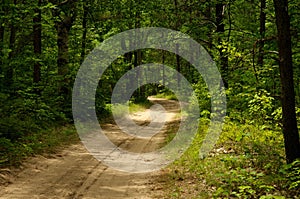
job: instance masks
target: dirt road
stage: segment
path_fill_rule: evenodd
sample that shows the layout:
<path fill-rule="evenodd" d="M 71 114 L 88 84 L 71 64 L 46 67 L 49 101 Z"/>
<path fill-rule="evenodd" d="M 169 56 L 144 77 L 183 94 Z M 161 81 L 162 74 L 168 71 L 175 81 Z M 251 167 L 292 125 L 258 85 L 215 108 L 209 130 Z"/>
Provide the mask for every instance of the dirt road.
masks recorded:
<path fill-rule="evenodd" d="M 122 172 L 114 170 L 106 166 L 91 156 L 82 144 L 78 143 L 67 147 L 59 153 L 45 157 L 41 156 L 31 158 L 24 163 L 24 169 L 16 174 L 9 185 L 5 187 L 0 187 L 0 198 L 11 199 L 25 198 L 31 199 L 36 198 L 40 199 L 57 198 L 77 198 L 93 199 L 96 198 L 110 199 L 123 198 L 137 198 L 141 199 L 145 198 L 158 198 L 162 191 L 156 184 L 156 180 L 161 176 L 161 171 L 143 174 L 135 174 Z M 150 139 L 136 138 L 123 133 L 115 124 L 104 124 L 102 127 L 106 135 L 110 138 L 112 142 L 124 149 L 136 152 L 143 152 L 152 151 L 160 147 L 164 143 L 168 126 L 176 120 L 176 114 L 179 110 L 179 106 L 177 102 L 168 100 L 151 98 L 154 103 L 158 103 L 165 107 L 167 111 L 167 122 L 160 132 Z M 147 125 L 149 118 L 147 111 L 135 113 L 132 117 L 137 124 L 142 125 Z"/>

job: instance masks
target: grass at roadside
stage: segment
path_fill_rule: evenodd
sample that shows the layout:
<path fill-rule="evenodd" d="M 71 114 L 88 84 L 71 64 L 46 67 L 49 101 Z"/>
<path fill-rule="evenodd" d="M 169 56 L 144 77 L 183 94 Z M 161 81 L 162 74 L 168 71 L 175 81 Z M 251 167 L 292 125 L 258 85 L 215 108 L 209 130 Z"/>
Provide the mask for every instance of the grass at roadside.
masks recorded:
<path fill-rule="evenodd" d="M 292 165 L 286 165 L 284 162 L 284 151 L 283 140 L 281 132 L 266 130 L 259 127 L 247 124 L 242 125 L 229 122 L 225 124 L 223 132 L 213 151 L 205 158 L 201 160 L 198 156 L 198 152 L 205 135 L 203 133 L 207 128 L 207 122 L 201 120 L 199 131 L 191 146 L 180 159 L 176 161 L 165 170 L 167 174 L 165 178 L 164 189 L 167 190 L 165 198 L 264 198 L 297 198 L 300 193 L 300 178 L 299 174 L 300 170 L 300 161 L 296 162 Z"/>
<path fill-rule="evenodd" d="M 178 100 L 174 93 L 170 92 L 162 92 L 164 93 L 160 93 L 154 96 L 158 98 L 163 98 L 169 100 Z"/>
<path fill-rule="evenodd" d="M 100 114 L 98 118 L 100 123 L 114 123 L 113 115 L 112 114 L 112 110 L 114 110 L 114 116 L 117 117 L 123 117 L 127 112 L 129 109 L 129 113 L 133 113 L 143 111 L 150 108 L 153 104 L 152 102 L 148 100 L 143 100 L 145 101 L 141 101 L 133 103 L 134 102 L 130 101 L 126 104 L 119 104 L 112 106 L 112 104 L 107 104 L 106 111 L 107 109 L 108 115 L 105 116 L 107 117 L 101 117 L 101 115 Z"/>
<path fill-rule="evenodd" d="M 129 105 L 129 111 L 132 113 L 141 111 L 145 111 L 145 110 L 150 108 L 153 104 L 154 103 L 152 103 L 148 100 L 140 102 L 137 103 L 134 103 L 130 102 Z"/>

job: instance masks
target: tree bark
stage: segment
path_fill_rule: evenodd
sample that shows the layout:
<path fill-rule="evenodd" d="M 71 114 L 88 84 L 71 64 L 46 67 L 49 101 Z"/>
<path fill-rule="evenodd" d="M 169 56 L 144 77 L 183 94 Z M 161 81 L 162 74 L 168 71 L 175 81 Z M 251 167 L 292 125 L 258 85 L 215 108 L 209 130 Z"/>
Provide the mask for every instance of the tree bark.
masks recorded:
<path fill-rule="evenodd" d="M 140 78 L 141 76 L 140 70 L 138 68 L 137 73 L 135 79 L 136 77 L 136 84 L 138 88 L 137 91 L 137 98 L 139 98 L 141 99 L 145 97 L 145 87 L 143 86 L 141 86 Z M 141 49 L 138 49 L 134 51 L 134 68 L 141 65 L 142 63 L 142 53 Z M 135 28 L 140 28 L 141 26 L 141 9 L 138 5 L 135 9 L 136 9 L 135 16 L 135 25 L 134 23 Z M 135 2 L 138 4 L 141 2 L 137 1 Z M 138 42 L 140 41 L 136 41 L 134 42 Z M 136 46 L 136 43 L 135 44 Z"/>
<path fill-rule="evenodd" d="M 259 50 L 258 61 L 258 65 L 262 67 L 264 62 L 264 40 L 266 28 L 265 22 L 266 24 L 266 15 L 265 11 L 266 7 L 266 0 L 261 0 L 260 3 L 260 35 Z"/>
<path fill-rule="evenodd" d="M 88 10 L 88 6 L 84 3 L 83 7 L 84 11 L 82 21 L 83 34 L 82 35 L 82 40 L 81 57 L 81 62 L 82 64 L 85 58 L 86 52 L 86 45 L 87 29 L 87 18 Z"/>
<path fill-rule="evenodd" d="M 67 85 L 69 82 L 68 83 L 68 78 L 66 77 L 69 71 L 68 65 L 69 63 L 69 49 L 68 45 L 69 39 L 69 33 L 71 26 L 72 23 L 70 17 L 65 17 L 61 22 L 57 23 L 57 37 L 58 55 L 57 59 L 58 73 L 62 81 L 59 89 L 62 94 L 66 94 L 67 95 L 69 94 L 69 90 Z"/>
<path fill-rule="evenodd" d="M 220 59 L 221 63 L 220 69 L 223 81 L 225 88 L 228 88 L 228 57 L 226 48 L 224 48 L 222 43 L 222 39 L 219 37 L 218 41 L 221 46 L 221 48 L 219 48 Z M 216 24 L 217 28 L 216 32 L 219 33 L 224 33 L 225 31 L 225 26 L 223 22 L 224 18 L 225 6 L 225 4 L 221 3 L 217 3 L 216 6 Z"/>
<path fill-rule="evenodd" d="M 295 107 L 295 96 L 293 76 L 292 55 L 292 50 L 290 28 L 290 20 L 288 12 L 288 0 L 273 0 L 275 9 L 276 21 L 278 36 L 279 59 L 279 63 L 281 84 L 282 102 L 283 122 L 283 131 L 287 164 L 293 162 L 295 159 L 300 158 L 300 151 L 299 134 L 297 126 L 296 114 Z"/>
<path fill-rule="evenodd" d="M 180 57 L 178 53 L 179 53 L 179 46 L 180 45 L 176 44 L 176 50 L 175 48 L 176 54 L 176 69 L 178 73 L 177 74 L 177 85 L 179 89 L 180 87 L 181 81 L 180 76 L 181 70 L 181 66 Z M 176 0 L 174 0 L 174 4 L 175 12 L 176 17 L 175 30 L 179 30 L 180 22 L 180 16 L 178 10 L 178 1 Z"/>
<path fill-rule="evenodd" d="M 4 36 L 5 32 L 4 17 L 7 13 L 7 9 L 5 3 L 4 5 L 4 0 L 2 0 L 1 2 L 0 9 L 1 7 L 0 13 L 1 11 L 0 22 L 0 67 L 1 65 L 0 70 L 0 75 L 5 75 L 6 69 L 5 71 L 4 64 L 4 52 L 3 54 L 4 46 Z M 0 90 L 4 89 L 6 87 L 3 79 L 0 79 L 0 83 L 1 87 Z"/>
<path fill-rule="evenodd" d="M 4 38 L 4 33 L 5 29 L 4 26 L 0 25 L 0 64 L 2 67 L 3 63 L 3 54 Z M 1 74 L 3 69 L 0 67 L 0 74 Z"/>
<path fill-rule="evenodd" d="M 212 31 L 207 31 L 209 32 L 207 33 L 208 39 L 208 47 L 211 51 L 213 47 L 213 40 Z M 208 20 L 212 20 L 212 8 L 209 4 L 209 6 L 207 6 L 205 11 L 205 15 L 207 19 Z M 212 24 L 208 23 L 210 24 L 207 25 L 209 29 L 210 30 L 213 28 Z"/>
<path fill-rule="evenodd" d="M 61 106 L 62 111 L 66 114 L 71 117 L 71 90 L 69 74 L 69 45 L 68 47 L 69 39 L 69 33 L 74 22 L 76 17 L 76 10 L 77 0 L 68 0 L 58 3 L 54 0 L 51 2 L 57 7 L 52 10 L 53 16 L 59 19 L 55 21 L 55 27 L 57 31 L 57 44 L 58 50 L 57 59 L 58 75 L 59 79 L 58 86 L 58 94 L 62 97 Z"/>
<path fill-rule="evenodd" d="M 175 48 L 176 52 L 176 69 L 178 73 L 177 74 L 177 85 L 180 90 L 181 80 L 181 75 L 180 77 L 181 69 L 181 63 L 179 53 L 179 46 L 180 45 L 176 44 L 176 50 Z"/>
<path fill-rule="evenodd" d="M 42 21 L 41 11 L 40 7 L 41 7 L 42 0 L 38 0 L 38 6 L 35 10 L 36 15 L 35 16 L 33 19 L 33 39 L 34 53 L 38 61 L 35 61 L 34 65 L 33 78 L 34 83 L 36 83 L 40 82 L 41 78 L 41 65 L 39 60 L 42 52 L 42 28 L 41 19 Z"/>
<path fill-rule="evenodd" d="M 68 45 L 69 41 L 69 33 L 74 21 L 76 17 L 76 4 L 77 0 L 67 0 L 57 4 L 57 2 L 55 1 L 51 2 L 57 5 L 57 9 L 53 11 L 53 15 L 56 17 L 60 18 L 60 20 L 56 21 L 55 25 L 57 32 L 57 39 L 58 53 L 57 57 L 58 75 L 60 78 L 59 87 L 58 89 L 60 94 L 63 95 L 66 103 L 69 103 L 70 93 L 69 82 L 70 84 L 69 79 L 67 76 L 69 72 L 69 49 Z M 65 13 L 62 16 L 61 12 Z"/>
<path fill-rule="evenodd" d="M 10 26 L 10 30 L 9 47 L 10 51 L 9 53 L 8 60 L 12 60 L 14 55 L 16 39 L 16 31 L 17 31 L 14 23 L 14 19 L 12 19 Z M 10 88 L 13 83 L 13 77 L 14 73 L 13 68 L 9 62 L 6 70 L 5 79 L 5 85 L 7 89 L 11 89 Z M 17 3 L 17 2 L 18 1 L 14 0 L 14 5 L 18 4 Z"/>
<path fill-rule="evenodd" d="M 164 86 L 165 84 L 165 64 L 164 66 L 165 62 L 165 54 L 164 50 L 161 50 L 162 56 L 162 82 Z"/>

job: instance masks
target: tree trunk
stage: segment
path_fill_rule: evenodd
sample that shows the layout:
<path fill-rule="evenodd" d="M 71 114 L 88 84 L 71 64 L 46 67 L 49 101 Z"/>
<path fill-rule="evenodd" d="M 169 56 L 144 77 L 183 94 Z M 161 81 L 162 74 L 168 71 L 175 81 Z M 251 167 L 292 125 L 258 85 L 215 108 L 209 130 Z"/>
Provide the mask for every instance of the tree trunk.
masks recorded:
<path fill-rule="evenodd" d="M 283 124 L 283 131 L 285 147 L 286 159 L 288 163 L 292 163 L 295 159 L 300 158 L 300 153 L 299 134 L 297 124 L 295 109 L 295 97 L 293 77 L 292 54 L 291 38 L 290 29 L 290 21 L 288 11 L 288 0 L 274 0 L 275 12 L 276 18 L 276 22 L 278 34 L 279 62 L 281 84 L 282 100 Z"/>
<path fill-rule="evenodd" d="M 8 60 L 12 60 L 14 55 L 15 50 L 16 34 L 16 29 L 14 19 L 12 19 L 10 26 L 10 30 L 9 47 L 10 51 L 9 53 Z M 5 86 L 8 91 L 13 83 L 13 66 L 9 63 L 8 63 L 5 76 Z M 17 3 L 16 0 L 14 0 L 14 5 L 18 4 Z"/>
<path fill-rule="evenodd" d="M 5 29 L 4 26 L 3 22 L 4 24 L 4 19 L 2 17 L 5 16 L 6 12 L 5 14 L 4 1 L 4 0 L 1 1 L 0 10 L 0 14 L 3 15 L 0 18 L 0 55 L 2 55 L 3 46 L 4 38 L 4 33 Z"/>
<path fill-rule="evenodd" d="M 57 60 L 58 70 L 58 74 L 61 79 L 61 83 L 60 85 L 59 92 L 64 95 L 70 95 L 68 85 L 69 81 L 68 80 L 67 75 L 69 71 L 68 65 L 69 63 L 69 49 L 68 45 L 69 39 L 69 33 L 72 23 L 70 17 L 65 17 L 61 22 L 57 23 L 57 35 L 58 55 Z"/>
<path fill-rule="evenodd" d="M 4 64 L 4 52 L 3 54 L 4 46 L 4 39 L 5 29 L 4 22 L 4 18 L 3 18 L 6 14 L 5 10 L 6 10 L 4 3 L 4 0 L 2 0 L 1 2 L 0 9 L 1 7 L 0 13 L 1 11 L 0 22 L 0 67 L 0 75 L 5 75 L 5 69 L 3 68 Z M 0 89 L 1 91 L 5 87 L 3 79 L 0 79 L 0 83 L 1 87 Z"/>
<path fill-rule="evenodd" d="M 266 7 L 266 0 L 261 0 L 260 3 L 260 35 L 259 50 L 258 61 L 258 65 L 262 67 L 264 62 L 264 40 L 266 28 L 265 22 L 266 24 L 266 15 L 265 11 Z"/>
<path fill-rule="evenodd" d="M 4 33 L 5 29 L 4 26 L 0 25 L 0 63 L 1 67 L 3 64 L 3 51 L 4 47 L 3 49 L 4 45 Z M 0 74 L 2 73 L 2 69 L 0 66 Z"/>
<path fill-rule="evenodd" d="M 56 5 L 57 8 L 52 10 L 53 16 L 59 18 L 59 21 L 56 21 L 55 26 L 57 33 L 57 40 L 58 52 L 57 59 L 58 75 L 60 79 L 59 82 L 58 93 L 62 96 L 64 100 L 62 102 L 65 107 L 61 107 L 65 110 L 69 110 L 69 106 L 71 106 L 71 97 L 70 80 L 68 76 L 69 72 L 69 49 L 68 45 L 69 39 L 69 33 L 74 21 L 76 17 L 76 6 L 77 0 L 69 0 L 58 3 L 53 0 L 51 2 Z"/>
<path fill-rule="evenodd" d="M 83 10 L 84 8 L 84 11 L 82 21 L 83 34 L 82 35 L 82 41 L 81 58 L 81 64 L 82 64 L 85 58 L 86 52 L 86 45 L 87 29 L 87 17 L 88 11 L 88 7 L 84 2 Z"/>
<path fill-rule="evenodd" d="M 35 10 L 35 16 L 33 19 L 33 43 L 35 56 L 38 60 L 39 61 L 35 61 L 34 66 L 33 77 L 33 81 L 36 83 L 40 82 L 41 78 L 41 65 L 39 60 L 42 52 L 42 28 L 41 19 L 42 21 L 41 11 L 40 7 L 41 7 L 42 0 L 38 0 L 38 6 Z"/>
<path fill-rule="evenodd" d="M 162 56 L 162 82 L 164 86 L 165 84 L 165 54 L 164 50 L 161 50 Z"/>
<path fill-rule="evenodd" d="M 181 66 L 180 57 L 178 53 L 179 53 L 179 46 L 180 45 L 176 44 L 176 50 L 175 48 L 176 52 L 176 69 L 178 73 L 177 74 L 177 85 L 180 90 L 181 80 L 181 75 L 180 77 L 181 70 Z"/>
<path fill-rule="evenodd" d="M 207 31 L 209 32 L 207 33 L 208 39 L 208 49 L 211 50 L 212 50 L 213 46 L 212 43 L 213 45 L 213 40 L 212 31 Z M 207 19 L 208 20 L 212 20 L 212 8 L 210 5 L 206 7 L 205 12 L 205 16 Z M 213 28 L 212 24 L 208 23 L 210 24 L 207 25 L 209 29 L 210 30 Z"/>
<path fill-rule="evenodd" d="M 225 88 L 228 88 L 228 57 L 226 48 L 223 47 L 222 40 L 220 36 L 219 35 L 218 43 L 219 41 L 219 45 L 221 45 L 221 48 L 219 48 L 219 52 L 221 61 L 221 64 L 220 69 L 223 80 L 223 81 Z M 224 33 L 225 31 L 225 26 L 223 22 L 224 18 L 225 6 L 223 3 L 217 3 L 216 6 L 216 24 L 217 28 L 216 32 L 219 33 Z"/>
<path fill-rule="evenodd" d="M 145 97 L 145 87 L 141 87 L 140 77 L 141 77 L 140 71 L 138 68 L 137 73 L 135 79 L 136 77 L 136 84 L 138 88 L 137 90 L 138 92 L 136 97 L 141 99 Z M 142 53 L 141 49 L 136 49 L 134 53 L 134 68 L 141 65 L 142 63 Z M 141 26 L 140 21 L 141 23 L 141 12 L 140 7 L 136 7 L 135 20 L 135 25 L 134 23 L 135 28 L 140 28 Z M 140 3 L 138 0 L 136 3 Z M 136 41 L 134 42 L 138 42 L 140 41 Z"/>
<path fill-rule="evenodd" d="M 176 69 L 178 73 L 177 74 L 177 84 L 178 88 L 180 88 L 181 78 L 180 80 L 181 67 L 180 56 L 178 55 L 179 51 L 179 46 L 180 45 L 176 44 L 176 50 L 175 48 L 176 54 Z M 175 30 L 179 30 L 180 22 L 180 16 L 178 10 L 178 1 L 176 0 L 174 0 L 174 4 L 175 12 L 176 17 Z"/>

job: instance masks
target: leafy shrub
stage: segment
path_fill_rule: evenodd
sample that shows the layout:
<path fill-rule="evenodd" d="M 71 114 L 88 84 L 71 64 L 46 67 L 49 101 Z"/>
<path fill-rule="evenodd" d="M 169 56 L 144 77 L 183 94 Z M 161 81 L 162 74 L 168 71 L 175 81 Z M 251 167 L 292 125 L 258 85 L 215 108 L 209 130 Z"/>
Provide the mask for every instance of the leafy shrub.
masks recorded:
<path fill-rule="evenodd" d="M 222 134 L 213 151 L 205 159 L 199 159 L 199 151 L 207 126 L 203 119 L 200 122 L 199 132 L 190 147 L 179 160 L 170 166 L 170 176 L 168 184 L 170 192 L 170 197 L 177 195 L 184 198 L 187 193 L 183 191 L 189 189 L 195 182 L 195 186 L 204 187 L 203 189 L 206 193 L 205 197 L 199 198 L 281 198 L 292 197 L 299 194 L 299 161 L 288 166 L 283 166 L 285 161 L 284 154 L 283 137 L 280 131 L 272 131 L 263 127 L 250 124 L 241 124 L 229 121 L 225 123 Z M 194 190 L 192 195 L 199 195 L 203 196 L 198 190 Z M 188 180 L 190 179 L 198 179 L 191 184 Z M 182 186 L 181 190 L 174 188 L 174 186 Z M 188 194 L 185 198 L 189 198 Z"/>
<path fill-rule="evenodd" d="M 296 195 L 300 195 L 300 159 L 296 160 L 293 163 L 284 165 L 282 167 L 279 171 L 282 175 L 283 179 L 282 179 L 284 183 L 283 187 L 286 188 Z"/>
<path fill-rule="evenodd" d="M 274 98 L 270 96 L 270 94 L 265 90 L 259 90 L 258 92 L 254 94 L 252 99 L 250 100 L 248 104 L 250 117 L 251 117 L 252 121 L 259 122 L 261 125 L 261 121 L 263 121 L 270 120 L 272 117 L 273 104 Z"/>
<path fill-rule="evenodd" d="M 0 137 L 2 137 L 15 141 L 22 137 L 23 137 L 29 134 L 29 133 L 36 132 L 39 130 L 40 130 L 40 125 L 39 127 L 33 119 L 31 119 L 27 118 L 26 120 L 22 120 L 22 119 L 15 116 L 15 117 L 2 118 L 0 121 Z"/>

